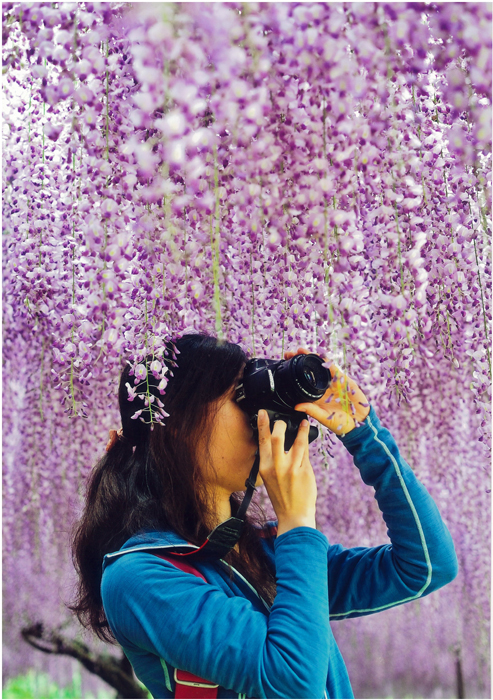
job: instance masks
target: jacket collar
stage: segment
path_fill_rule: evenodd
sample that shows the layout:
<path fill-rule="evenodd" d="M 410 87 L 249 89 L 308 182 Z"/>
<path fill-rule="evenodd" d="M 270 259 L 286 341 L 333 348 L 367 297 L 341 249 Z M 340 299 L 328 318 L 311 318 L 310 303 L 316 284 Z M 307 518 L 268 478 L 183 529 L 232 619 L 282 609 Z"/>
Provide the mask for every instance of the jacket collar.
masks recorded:
<path fill-rule="evenodd" d="M 134 535 L 126 541 L 118 551 L 106 554 L 103 559 L 103 571 L 109 562 L 125 554 L 136 551 L 166 550 L 170 552 L 184 553 L 199 549 L 199 547 L 188 542 L 172 530 L 143 530 Z M 258 534 L 260 538 L 271 537 L 276 537 L 277 533 L 277 521 L 268 521 L 263 528 L 254 527 L 258 530 Z"/>
<path fill-rule="evenodd" d="M 165 549 L 171 552 L 187 552 L 199 549 L 199 547 L 190 543 L 174 532 L 170 531 L 141 531 L 126 541 L 118 551 L 106 554 L 103 559 L 103 571 L 108 563 L 116 558 L 131 552 L 140 551 L 144 551 L 161 550 Z"/>

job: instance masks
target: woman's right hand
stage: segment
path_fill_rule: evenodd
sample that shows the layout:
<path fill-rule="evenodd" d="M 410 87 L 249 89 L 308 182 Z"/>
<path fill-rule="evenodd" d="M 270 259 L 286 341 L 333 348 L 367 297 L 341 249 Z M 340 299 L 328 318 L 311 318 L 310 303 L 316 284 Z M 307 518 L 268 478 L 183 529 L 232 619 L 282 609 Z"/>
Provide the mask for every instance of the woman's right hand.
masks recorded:
<path fill-rule="evenodd" d="M 276 421 L 271 434 L 268 413 L 261 409 L 258 413 L 259 452 L 260 458 L 259 473 L 264 483 L 278 519 L 278 536 L 295 527 L 304 526 L 316 528 L 315 519 L 317 488 L 314 472 L 309 460 L 308 442 L 309 424 L 306 420 L 300 425 L 296 439 L 288 452 L 284 452 L 286 425 L 285 421 Z"/>

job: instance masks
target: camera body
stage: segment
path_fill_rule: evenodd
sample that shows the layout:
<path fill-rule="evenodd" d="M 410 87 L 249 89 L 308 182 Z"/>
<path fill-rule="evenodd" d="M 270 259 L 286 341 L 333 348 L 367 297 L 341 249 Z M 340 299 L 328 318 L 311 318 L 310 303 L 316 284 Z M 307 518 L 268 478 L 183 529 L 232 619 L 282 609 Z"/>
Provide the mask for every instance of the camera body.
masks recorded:
<path fill-rule="evenodd" d="M 332 379 L 330 371 L 322 366 L 326 360 L 315 354 L 299 354 L 288 360 L 278 361 L 253 357 L 246 364 L 241 382 L 237 385 L 235 398 L 238 404 L 249 416 L 251 426 L 258 436 L 257 418 L 259 409 L 265 409 L 269 416 L 271 431 L 276 420 L 284 420 L 287 425 L 284 450 L 289 450 L 294 442 L 301 422 L 308 414 L 293 410 L 294 406 L 300 403 L 313 402 L 321 398 L 325 393 Z M 310 425 L 309 438 L 310 443 L 318 437 L 319 432 L 317 427 Z"/>

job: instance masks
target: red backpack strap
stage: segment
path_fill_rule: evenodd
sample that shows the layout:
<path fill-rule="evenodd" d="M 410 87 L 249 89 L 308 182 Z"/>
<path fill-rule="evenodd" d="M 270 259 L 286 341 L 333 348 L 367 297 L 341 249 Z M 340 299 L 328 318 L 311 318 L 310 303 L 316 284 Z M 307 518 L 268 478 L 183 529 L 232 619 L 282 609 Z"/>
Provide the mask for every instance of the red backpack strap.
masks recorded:
<path fill-rule="evenodd" d="M 174 673 L 175 687 L 175 698 L 202 699 L 213 699 L 217 698 L 218 690 L 218 685 L 214 684 L 187 671 L 175 669 Z M 186 561 L 179 557 L 152 552 L 156 556 L 169 562 L 184 572 L 192 574 L 207 582 L 205 578 L 190 562 Z"/>
<path fill-rule="evenodd" d="M 198 577 L 207 582 L 205 578 L 192 563 L 179 556 L 174 556 L 171 554 L 160 554 L 152 552 L 156 556 L 167 561 L 171 563 L 176 567 L 185 572 L 190 573 Z"/>
<path fill-rule="evenodd" d="M 186 671 L 175 669 L 174 674 L 174 678 L 176 683 L 175 692 L 175 698 L 185 698 L 192 699 L 196 698 L 207 699 L 217 698 L 219 685 L 212 684 L 205 680 Z"/>
<path fill-rule="evenodd" d="M 257 533 L 258 537 L 264 539 L 273 538 L 277 538 L 278 526 L 276 525 L 268 523 L 262 528 L 257 530 L 256 535 Z"/>

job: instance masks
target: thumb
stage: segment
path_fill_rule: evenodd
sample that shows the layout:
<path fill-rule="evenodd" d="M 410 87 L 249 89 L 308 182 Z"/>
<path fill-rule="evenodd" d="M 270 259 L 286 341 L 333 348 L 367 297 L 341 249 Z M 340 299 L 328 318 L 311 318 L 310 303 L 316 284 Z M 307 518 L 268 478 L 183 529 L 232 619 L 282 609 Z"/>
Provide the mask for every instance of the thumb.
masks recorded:
<path fill-rule="evenodd" d="M 325 410 L 316 404 L 309 403 L 307 404 L 299 404 L 295 406 L 295 410 L 303 411 L 336 434 L 340 435 L 345 434 L 355 427 L 354 419 L 347 413 L 340 409 L 332 410 L 329 415 L 326 408 Z"/>
<path fill-rule="evenodd" d="M 314 403 L 302 403 L 297 405 L 293 408 L 297 411 L 303 412 L 316 420 L 320 420 L 321 417 L 326 417 L 327 412 L 322 409 Z"/>

